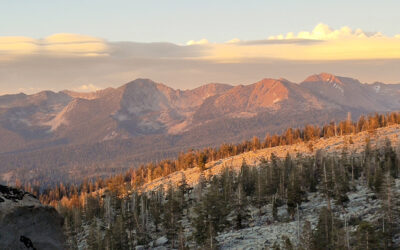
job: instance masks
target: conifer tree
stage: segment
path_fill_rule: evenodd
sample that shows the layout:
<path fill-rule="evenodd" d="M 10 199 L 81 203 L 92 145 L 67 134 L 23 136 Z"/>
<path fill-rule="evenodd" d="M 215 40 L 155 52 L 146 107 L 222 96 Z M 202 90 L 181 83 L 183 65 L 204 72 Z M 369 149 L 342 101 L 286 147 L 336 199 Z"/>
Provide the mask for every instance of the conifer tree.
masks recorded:
<path fill-rule="evenodd" d="M 128 239 L 124 225 L 124 217 L 123 219 L 122 215 L 117 215 L 116 218 L 115 222 L 111 230 L 112 238 L 112 242 L 111 244 L 113 249 L 128 249 Z"/>
<path fill-rule="evenodd" d="M 311 224 L 309 221 L 305 221 L 301 234 L 299 244 L 299 249 L 302 250 L 306 250 L 313 249 L 313 234 L 311 226 Z"/>
<path fill-rule="evenodd" d="M 167 193 L 166 200 L 163 211 L 164 211 L 163 220 L 163 227 L 168 238 L 171 242 L 173 248 L 178 238 L 178 234 L 180 226 L 180 222 L 182 215 L 182 210 L 180 197 L 178 197 L 178 192 L 174 190 L 173 186 L 170 186 Z"/>
<path fill-rule="evenodd" d="M 237 191 L 236 190 L 235 204 L 236 224 L 236 228 L 238 229 L 242 229 L 244 225 L 243 226 L 243 222 L 249 217 L 249 212 L 247 208 L 246 209 L 247 203 L 247 199 L 246 201 L 245 193 L 243 189 L 243 185 L 239 180 Z"/>
<path fill-rule="evenodd" d="M 161 223 L 162 219 L 161 217 L 163 212 L 162 207 L 162 199 L 163 194 L 162 189 L 160 189 L 153 193 L 150 199 L 149 210 L 151 216 L 155 227 L 155 231 L 158 232 L 159 230 L 159 224 Z"/>
<path fill-rule="evenodd" d="M 344 232 L 341 228 L 340 221 L 334 218 L 332 211 L 325 207 L 323 207 L 320 212 L 317 226 L 314 235 L 314 240 L 313 244 L 316 249 L 338 249 L 340 246 L 343 247 L 344 243 L 342 240 L 338 240 L 344 238 Z"/>
<path fill-rule="evenodd" d="M 89 250 L 96 250 L 101 249 L 101 244 L 98 230 L 96 220 L 93 220 L 90 224 L 89 230 L 89 234 L 86 240 L 87 245 Z"/>
<path fill-rule="evenodd" d="M 213 249 L 217 247 L 215 239 L 216 234 L 224 229 L 227 223 L 226 218 L 229 212 L 228 205 L 223 198 L 223 192 L 220 192 L 219 182 L 215 176 L 211 181 L 210 186 L 205 192 L 194 208 L 195 217 L 193 219 L 193 224 L 195 231 L 194 235 L 197 242 L 201 245 Z"/>
<path fill-rule="evenodd" d="M 285 236 L 282 237 L 282 239 L 284 243 L 284 249 L 287 250 L 294 250 L 294 247 L 291 241 L 290 242 L 290 238 L 285 235 Z"/>
<path fill-rule="evenodd" d="M 398 222 L 400 218 L 400 194 L 396 191 L 395 184 L 394 180 L 390 174 L 390 172 L 387 172 L 384 177 L 384 179 L 380 195 L 382 202 L 382 224 L 381 226 L 383 235 L 385 239 L 385 247 L 389 249 L 393 248 L 393 236 L 400 232 L 400 228 Z"/>
<path fill-rule="evenodd" d="M 296 212 L 296 208 L 301 205 L 303 198 L 305 194 L 301 189 L 298 176 L 295 170 L 292 170 L 292 173 L 290 174 L 290 178 L 287 191 L 287 209 L 290 216 L 294 219 L 294 216 Z"/>
<path fill-rule="evenodd" d="M 362 221 L 359 225 L 358 225 L 355 237 L 356 239 L 355 249 L 360 250 L 364 250 L 381 249 L 385 247 L 379 239 L 379 235 L 375 230 L 374 226 L 371 223 Z"/>
<path fill-rule="evenodd" d="M 261 208 L 264 204 L 265 206 L 267 196 L 266 191 L 266 181 L 267 171 L 267 167 L 263 165 L 259 167 L 254 169 L 255 174 L 254 175 L 256 176 L 255 181 L 255 197 L 254 202 L 257 207 L 259 210 L 260 216 L 261 214 Z"/>

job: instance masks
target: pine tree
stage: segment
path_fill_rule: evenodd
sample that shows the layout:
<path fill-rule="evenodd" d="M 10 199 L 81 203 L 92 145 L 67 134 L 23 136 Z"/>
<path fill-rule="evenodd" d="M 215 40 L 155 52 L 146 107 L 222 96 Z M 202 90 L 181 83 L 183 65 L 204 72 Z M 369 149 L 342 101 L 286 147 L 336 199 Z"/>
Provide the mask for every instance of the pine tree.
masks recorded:
<path fill-rule="evenodd" d="M 355 249 L 360 250 L 366 250 L 381 249 L 384 247 L 382 243 L 383 242 L 380 242 L 378 233 L 376 232 L 374 227 L 371 223 L 367 222 L 362 222 L 358 225 L 356 233 L 356 242 Z"/>
<path fill-rule="evenodd" d="M 287 194 L 287 209 L 289 214 L 292 218 L 293 219 L 296 212 L 296 208 L 301 205 L 303 198 L 305 194 L 301 189 L 298 176 L 295 170 L 292 170 L 289 183 L 288 185 Z"/>
<path fill-rule="evenodd" d="M 294 250 L 294 247 L 290 240 L 290 238 L 286 236 L 283 236 L 282 239 L 284 243 L 284 249 L 287 250 Z"/>
<path fill-rule="evenodd" d="M 246 196 L 252 196 L 255 190 L 255 181 L 249 167 L 244 159 L 243 158 L 241 169 L 238 177 L 241 184 L 244 192 Z"/>
<path fill-rule="evenodd" d="M 205 166 L 207 161 L 207 157 L 202 151 L 199 155 L 197 160 L 199 169 L 202 171 L 206 170 L 205 169 Z"/>
<path fill-rule="evenodd" d="M 266 204 L 266 184 L 267 168 L 266 166 L 261 165 L 261 166 L 255 169 L 254 168 L 256 178 L 255 179 L 255 197 L 254 202 L 257 207 L 259 210 L 259 215 L 261 215 L 261 207 Z"/>
<path fill-rule="evenodd" d="M 178 196 L 179 192 L 175 191 L 173 187 L 170 186 L 167 193 L 166 200 L 163 211 L 164 211 L 163 216 L 163 227 L 168 238 L 171 242 L 173 248 L 178 238 L 178 233 L 180 226 L 182 215 L 181 198 Z"/>
<path fill-rule="evenodd" d="M 155 231 L 158 232 L 159 230 L 159 224 L 161 223 L 162 219 L 161 217 L 163 212 L 162 207 L 163 207 L 162 204 L 163 194 L 162 189 L 161 189 L 152 194 L 152 195 L 150 199 L 149 210 L 153 222 L 155 227 Z"/>
<path fill-rule="evenodd" d="M 112 243 L 113 249 L 127 249 L 128 247 L 128 240 L 126 232 L 124 225 L 124 220 L 122 216 L 123 215 L 119 215 L 115 217 L 117 218 L 116 219 L 111 230 L 112 238 Z"/>
<path fill-rule="evenodd" d="M 274 221 L 279 221 L 278 212 L 278 202 L 276 196 L 276 195 L 273 196 L 272 205 L 272 213 Z"/>
<path fill-rule="evenodd" d="M 92 220 L 94 221 L 91 221 L 89 229 L 89 234 L 86 240 L 87 245 L 89 250 L 96 250 L 100 249 L 101 243 L 99 238 L 99 234 L 97 226 L 96 220 Z"/>
<path fill-rule="evenodd" d="M 243 227 L 243 221 L 247 220 L 247 219 L 249 216 L 249 212 L 247 208 L 246 207 L 247 203 L 244 191 L 243 190 L 243 185 L 239 180 L 238 187 L 236 193 L 235 205 L 236 223 L 236 228 L 238 229 L 242 229 Z"/>
<path fill-rule="evenodd" d="M 332 211 L 325 207 L 323 207 L 320 212 L 317 226 L 314 235 L 314 239 L 313 244 L 316 249 L 340 249 L 345 247 L 345 242 L 341 239 L 345 239 L 345 233 L 341 226 L 341 222 L 334 218 Z"/>
<path fill-rule="evenodd" d="M 391 249 L 393 246 L 393 236 L 400 232 L 400 228 L 398 222 L 400 218 L 400 195 L 397 191 L 394 180 L 390 174 L 390 172 L 387 172 L 384 177 L 384 179 L 380 195 L 382 202 L 382 232 L 385 239 L 385 247 Z"/>
<path fill-rule="evenodd" d="M 217 233 L 223 230 L 227 224 L 226 217 L 230 211 L 228 205 L 223 198 L 223 192 L 220 191 L 219 182 L 215 176 L 211 181 L 210 186 L 203 194 L 200 200 L 199 200 L 194 208 L 194 218 L 192 219 L 194 228 L 195 228 L 194 236 L 198 244 L 206 247 L 212 249 L 217 248 L 215 237 L 216 237 Z"/>
<path fill-rule="evenodd" d="M 299 244 L 299 249 L 302 250 L 306 250 L 313 249 L 313 234 L 311 226 L 311 224 L 309 221 L 305 221 L 301 234 Z"/>

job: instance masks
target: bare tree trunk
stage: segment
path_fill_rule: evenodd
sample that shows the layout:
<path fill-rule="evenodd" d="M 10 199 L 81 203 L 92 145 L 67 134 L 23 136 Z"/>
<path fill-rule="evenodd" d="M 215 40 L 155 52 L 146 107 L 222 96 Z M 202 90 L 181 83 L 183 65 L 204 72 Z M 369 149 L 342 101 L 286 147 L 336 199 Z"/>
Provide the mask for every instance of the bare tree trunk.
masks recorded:
<path fill-rule="evenodd" d="M 346 241 L 346 245 L 348 250 L 350 249 L 349 238 L 348 224 L 347 220 L 347 216 L 345 214 L 344 220 L 345 218 L 345 225 Z"/>
<path fill-rule="evenodd" d="M 326 195 L 328 207 L 328 210 L 331 211 L 331 206 L 330 197 L 328 193 L 327 178 L 326 168 L 325 163 L 323 164 L 324 170 L 324 179 L 325 185 Z"/>
<path fill-rule="evenodd" d="M 351 171 L 352 177 L 352 185 L 354 185 L 354 158 L 352 158 L 351 169 L 352 167 L 352 173 Z"/>
<path fill-rule="evenodd" d="M 299 210 L 299 206 L 297 203 L 297 246 L 299 246 L 300 238 L 300 219 Z"/>
<path fill-rule="evenodd" d="M 210 240 L 210 249 L 213 249 L 213 242 L 212 231 L 211 222 L 210 220 L 209 226 Z"/>

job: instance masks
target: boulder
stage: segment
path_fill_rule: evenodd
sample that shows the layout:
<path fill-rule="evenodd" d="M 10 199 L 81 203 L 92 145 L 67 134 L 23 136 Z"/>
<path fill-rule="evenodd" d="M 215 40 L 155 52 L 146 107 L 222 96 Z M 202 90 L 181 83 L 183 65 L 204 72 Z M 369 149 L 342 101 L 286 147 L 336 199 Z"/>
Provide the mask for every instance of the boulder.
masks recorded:
<path fill-rule="evenodd" d="M 53 207 L 42 205 L 38 199 L 33 195 L 18 189 L 0 185 L 0 249 L 8 249 L 12 250 L 25 249 L 65 249 L 65 240 L 62 229 L 63 219 Z"/>
<path fill-rule="evenodd" d="M 155 241 L 155 246 L 161 246 L 165 245 L 168 241 L 167 237 L 165 236 L 163 236 L 159 238 Z"/>

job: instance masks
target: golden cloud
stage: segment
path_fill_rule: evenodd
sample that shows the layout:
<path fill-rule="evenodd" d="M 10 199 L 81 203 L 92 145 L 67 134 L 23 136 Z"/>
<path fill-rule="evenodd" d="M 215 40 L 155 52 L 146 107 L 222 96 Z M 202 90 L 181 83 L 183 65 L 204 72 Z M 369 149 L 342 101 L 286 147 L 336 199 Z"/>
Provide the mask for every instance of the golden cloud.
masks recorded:
<path fill-rule="evenodd" d="M 39 55 L 56 56 L 60 55 L 67 56 L 100 56 L 108 54 L 108 45 L 101 39 L 88 36 L 73 34 L 66 34 L 62 33 L 60 34 L 55 34 L 42 39 L 35 39 L 27 37 L 0 37 L 0 54 L 8 55 L 8 59 L 12 56 L 35 55 Z"/>
<path fill-rule="evenodd" d="M 35 39 L 30 38 L 26 37 L 0 37 L 0 54 L 21 54 L 34 53 L 39 48 L 37 47 Z"/>
<path fill-rule="evenodd" d="M 209 41 L 208 40 L 203 38 L 203 39 L 197 41 L 193 40 L 188 41 L 188 42 L 185 44 L 189 46 L 192 45 L 202 45 L 209 44 Z"/>
<path fill-rule="evenodd" d="M 269 59 L 313 61 L 356 60 L 387 59 L 400 59 L 400 34 L 393 37 L 384 36 L 381 32 L 365 32 L 360 29 L 353 30 L 346 26 L 339 29 L 333 29 L 327 25 L 320 23 L 311 31 L 303 31 L 296 34 L 292 32 L 284 34 L 273 36 L 263 40 L 251 41 L 242 41 L 236 38 L 224 43 L 210 43 L 207 39 L 191 40 L 184 46 L 164 43 L 154 44 L 128 43 L 110 43 L 98 38 L 83 35 L 62 33 L 52 35 L 42 39 L 35 39 L 27 37 L 0 37 L 0 60 L 14 59 L 26 55 L 73 57 L 105 56 L 111 54 L 113 59 L 119 59 L 128 57 L 152 58 L 150 59 L 172 57 L 180 59 L 207 60 L 213 62 L 225 62 L 232 63 L 247 62 L 251 60 Z"/>
<path fill-rule="evenodd" d="M 228 62 L 235 63 L 253 59 L 271 59 L 294 60 L 353 60 L 376 59 L 400 59 L 400 34 L 393 37 L 389 37 L 385 36 L 379 32 L 371 33 L 364 32 L 360 29 L 353 30 L 346 26 L 339 29 L 335 30 L 324 24 L 318 24 L 311 32 L 302 31 L 296 35 L 292 32 L 282 35 L 272 36 L 265 40 L 255 41 L 242 41 L 235 39 L 222 44 L 212 44 L 212 49 L 209 49 L 209 54 L 203 57 L 203 59 L 221 62 Z"/>

